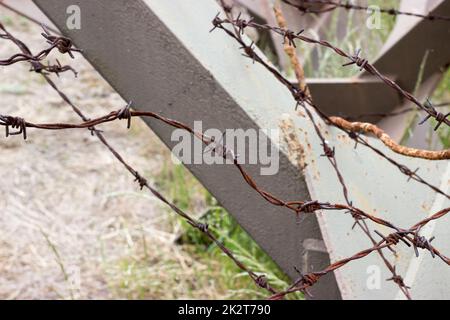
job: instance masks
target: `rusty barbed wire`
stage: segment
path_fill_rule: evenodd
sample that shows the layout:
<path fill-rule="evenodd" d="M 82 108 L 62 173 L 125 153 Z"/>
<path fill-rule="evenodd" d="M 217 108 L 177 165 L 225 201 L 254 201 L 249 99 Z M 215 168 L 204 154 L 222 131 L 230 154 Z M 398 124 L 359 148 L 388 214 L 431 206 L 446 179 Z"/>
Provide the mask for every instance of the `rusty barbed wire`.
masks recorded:
<path fill-rule="evenodd" d="M 67 54 L 74 59 L 73 52 L 81 52 L 79 49 L 73 48 L 73 44 L 70 39 L 62 36 L 51 36 L 43 24 L 44 33 L 41 34 L 47 39 L 47 43 L 51 46 L 42 50 L 38 54 L 33 55 L 23 42 L 12 36 L 6 29 L 2 23 L 0 23 L 0 30 L 4 33 L 0 33 L 0 39 L 10 40 L 18 46 L 21 52 L 13 55 L 9 58 L 0 60 L 0 66 L 8 66 L 20 62 L 31 62 L 33 71 L 39 70 L 39 71 L 43 72 L 59 74 L 69 70 L 73 72 L 76 77 L 78 73 L 70 66 L 62 66 L 58 60 L 56 60 L 56 64 L 52 65 L 48 64 L 44 65 L 38 62 L 43 60 L 48 57 L 51 52 L 56 49 L 63 54 Z"/>
<path fill-rule="evenodd" d="M 400 172 L 408 176 L 408 178 L 425 185 L 434 191 L 445 196 L 445 197 L 450 198 L 449 194 L 445 193 L 425 180 L 418 174 L 416 170 L 412 170 L 388 156 L 380 150 L 374 147 L 356 132 L 350 131 L 341 126 L 337 126 L 323 111 L 296 86 L 279 72 L 276 68 L 272 66 L 259 56 L 254 49 L 254 43 L 247 44 L 242 37 L 243 28 L 252 25 L 252 20 L 247 21 L 240 19 L 220 19 L 218 13 L 212 22 L 213 26 L 212 31 L 218 28 L 222 30 L 239 43 L 246 56 L 254 62 L 259 63 L 275 76 L 290 92 L 296 103 L 296 110 L 300 105 L 305 108 L 305 103 L 309 104 L 325 122 L 336 127 L 344 132 L 358 144 L 366 146 L 393 165 L 397 167 Z M 329 145 L 325 138 L 320 134 L 322 142 L 324 149 Z M 234 32 L 224 27 L 224 24 L 230 24 L 234 27 Z M 312 119 L 316 132 L 321 132 L 314 120 Z M 324 150 L 325 154 L 331 154 L 328 150 Z"/>
<path fill-rule="evenodd" d="M 378 138 L 382 143 L 388 147 L 393 151 L 399 154 L 406 156 L 431 160 L 450 160 L 450 149 L 439 150 L 439 151 L 419 149 L 411 147 L 407 147 L 399 144 L 390 137 L 384 130 L 373 124 L 368 122 L 351 122 L 340 117 L 333 116 L 329 118 L 332 122 L 338 126 L 346 129 L 353 132 L 360 132 L 366 134 L 371 134 Z"/>
<path fill-rule="evenodd" d="M 385 14 L 393 16 L 397 16 L 402 15 L 420 18 L 425 20 L 434 21 L 445 21 L 450 22 L 450 17 L 446 16 L 438 15 L 426 14 L 422 14 L 411 12 L 403 11 L 393 8 L 379 8 L 375 9 L 371 7 L 362 5 L 352 4 L 349 0 L 344 1 L 322 0 L 301 0 L 300 3 L 289 0 L 280 0 L 284 3 L 304 13 L 309 13 L 318 14 L 333 11 L 337 9 L 354 10 L 364 11 L 370 13 L 379 12 Z M 319 4 L 326 6 L 320 9 L 312 8 L 311 5 L 316 5 Z"/>
<path fill-rule="evenodd" d="M 36 125 L 25 122 L 23 119 L 18 120 L 17 118 L 6 116 L 2 116 L 1 119 L 8 129 L 8 125 L 15 125 L 16 123 L 20 123 L 20 128 L 33 127 L 44 129 L 49 129 L 53 130 L 61 128 L 72 128 L 81 127 L 90 129 L 97 125 L 101 123 L 112 121 L 116 119 L 128 119 L 128 126 L 130 125 L 132 116 L 144 116 L 143 113 L 134 114 L 129 110 L 130 106 L 129 104 L 126 108 L 120 110 L 114 114 L 109 115 L 93 121 L 88 121 L 81 125 L 54 124 L 40 125 Z M 298 211 L 307 211 L 311 212 L 313 208 L 311 204 L 302 203 Z M 327 149 L 324 144 L 325 156 L 331 157 L 334 152 L 333 150 L 331 153 L 331 149 Z M 136 177 L 141 187 L 145 186 L 145 181 L 142 177 L 138 175 Z M 178 127 L 186 129 L 186 126 L 178 122 L 174 122 L 172 119 L 172 124 Z M 266 196 L 267 199 L 271 199 L 273 201 L 277 201 L 266 192 L 262 191 L 261 193 Z M 353 213 L 360 213 L 354 208 L 350 208 Z M 161 119 L 158 115 L 152 113 L 152 116 Z M 398 275 L 392 276 L 398 278 Z M 323 204 L 322 207 L 326 207 Z M 241 169 L 243 171 L 242 166 Z M 256 186 L 256 184 L 252 183 Z"/>
<path fill-rule="evenodd" d="M 291 85 L 292 93 L 296 102 L 304 108 L 313 124 L 322 143 L 324 154 L 330 161 L 338 175 L 347 204 L 332 204 L 315 200 L 286 202 L 261 189 L 238 161 L 238 157 L 232 150 L 200 132 L 196 132 L 188 126 L 176 120 L 166 118 L 155 113 L 143 111 L 131 110 L 131 103 L 119 110 L 95 119 L 88 119 L 56 85 L 45 72 L 41 62 L 28 59 L 34 71 L 41 74 L 47 82 L 51 85 L 64 101 L 70 105 L 84 122 L 80 124 L 57 123 L 39 124 L 28 122 L 21 118 L 5 115 L 0 115 L 0 125 L 5 126 L 6 136 L 23 134 L 23 139 L 27 139 L 27 128 L 51 130 L 76 129 L 89 129 L 125 167 L 134 177 L 141 188 L 146 188 L 155 196 L 188 222 L 192 226 L 210 238 L 241 270 L 245 271 L 258 286 L 267 290 L 272 294 L 272 298 L 281 298 L 290 292 L 301 291 L 308 294 L 307 289 L 318 281 L 320 277 L 341 267 L 354 260 L 360 259 L 375 251 L 382 255 L 381 249 L 393 247 L 401 242 L 413 247 L 416 253 L 421 249 L 429 251 L 433 257 L 437 256 L 447 264 L 450 264 L 450 260 L 431 245 L 433 238 L 427 239 L 419 234 L 421 228 L 431 221 L 442 218 L 449 212 L 450 208 L 444 209 L 425 219 L 408 229 L 402 229 L 385 220 L 369 214 L 353 206 L 348 196 L 347 188 L 343 177 L 340 173 L 335 157 L 336 150 L 325 140 L 312 114 L 304 104 L 311 102 L 297 89 Z M 335 262 L 322 271 L 303 275 L 286 291 L 278 292 L 269 285 L 266 276 L 256 274 L 250 270 L 235 257 L 210 231 L 207 224 L 195 220 L 164 197 L 148 183 L 146 179 L 128 164 L 122 157 L 107 141 L 102 133 L 95 127 L 101 124 L 118 120 L 127 120 L 127 128 L 131 126 L 131 117 L 152 117 L 174 127 L 186 130 L 200 139 L 207 145 L 214 145 L 213 151 L 227 158 L 231 158 L 241 173 L 246 183 L 273 205 L 281 206 L 291 209 L 297 214 L 312 214 L 319 210 L 329 211 L 334 210 L 349 212 L 365 233 L 370 232 L 365 222 L 369 220 L 377 224 L 393 229 L 393 233 L 387 236 L 383 236 L 379 233 L 383 240 L 378 242 L 370 235 L 373 247 L 365 250 L 349 258 Z M 408 288 L 404 283 L 402 277 L 397 274 L 394 266 L 388 266 L 392 274 L 390 280 L 397 284 L 404 294 L 410 299 Z M 253 44 L 247 46 L 244 41 L 243 49 L 247 56 L 257 62 L 263 61 L 253 49 Z M 416 173 L 392 160 L 399 168 L 401 172 L 413 179 L 418 179 Z M 267 68 L 285 85 L 289 83 L 278 71 L 266 63 Z M 31 56 L 29 48 L 18 39 L 2 38 L 12 40 L 24 52 Z M 357 142 L 365 145 L 375 152 L 380 152 L 357 135 L 353 138 Z M 427 185 L 437 189 L 436 191 L 449 198 L 449 196 L 435 186 Z M 56 41 L 50 34 L 46 33 L 48 41 Z M 235 27 L 238 31 L 243 32 L 242 28 Z M 389 161 L 390 157 L 384 156 Z M 349 136 L 353 133 L 348 131 Z M 387 259 L 382 257 L 386 263 Z"/>

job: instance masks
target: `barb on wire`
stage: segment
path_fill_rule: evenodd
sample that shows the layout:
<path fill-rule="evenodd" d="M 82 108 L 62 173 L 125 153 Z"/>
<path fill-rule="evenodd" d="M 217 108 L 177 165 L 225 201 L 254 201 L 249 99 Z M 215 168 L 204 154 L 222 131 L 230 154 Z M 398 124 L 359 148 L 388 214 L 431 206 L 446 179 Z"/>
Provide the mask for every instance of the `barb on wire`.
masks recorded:
<path fill-rule="evenodd" d="M 70 39 L 60 36 L 51 36 L 42 24 L 45 32 L 42 34 L 50 45 L 50 47 L 42 50 L 37 54 L 33 55 L 24 43 L 14 37 L 5 29 L 4 25 L 0 23 L 0 29 L 4 33 L 0 33 L 0 39 L 10 40 L 20 48 L 22 52 L 15 54 L 8 58 L 0 60 L 0 66 L 6 66 L 21 62 L 30 62 L 32 66 L 32 71 L 40 72 L 53 73 L 59 76 L 59 74 L 68 71 L 72 71 L 76 77 L 78 73 L 70 66 L 62 66 L 58 59 L 56 60 L 56 64 L 52 65 L 49 63 L 46 65 L 38 63 L 48 57 L 51 52 L 55 49 L 58 49 L 60 53 L 64 54 L 67 53 L 74 59 L 73 52 L 81 52 L 81 50 L 73 48 L 73 45 Z"/>
<path fill-rule="evenodd" d="M 56 63 L 52 65 L 48 62 L 47 65 L 41 64 L 42 65 L 32 67 L 30 71 L 32 71 L 44 73 L 48 74 L 53 73 L 57 75 L 59 78 L 59 74 L 67 71 L 71 71 L 74 75 L 76 78 L 78 75 L 78 73 L 72 66 L 68 65 L 61 65 L 60 61 L 56 58 Z"/>
<path fill-rule="evenodd" d="M 371 7 L 361 5 L 353 4 L 349 1 L 323 0 L 301 0 L 301 3 L 298 3 L 291 0 L 280 0 L 284 3 L 304 13 L 311 13 L 318 14 L 332 11 L 337 9 L 354 10 L 358 10 L 372 13 L 377 12 L 393 16 L 397 16 L 402 15 L 415 17 L 431 21 L 445 21 L 450 22 L 450 17 L 448 16 L 437 15 L 427 14 L 422 14 L 411 12 L 403 11 L 393 8 L 381 8 L 375 9 Z M 315 5 L 319 4 L 326 6 L 323 8 L 315 8 L 310 5 Z"/>
<path fill-rule="evenodd" d="M 27 138 L 27 133 L 26 131 L 27 125 L 24 119 L 19 117 L 6 116 L 0 115 L 0 125 L 5 126 L 6 136 L 7 138 L 11 135 L 18 135 L 22 134 L 25 141 Z M 17 129 L 17 131 L 13 132 L 10 131 L 10 127 L 13 129 Z"/>
<path fill-rule="evenodd" d="M 52 35 L 44 24 L 42 24 L 42 26 L 44 32 L 40 34 L 46 39 L 48 44 L 49 44 L 53 47 L 56 47 L 59 51 L 59 52 L 63 54 L 67 53 L 73 60 L 74 58 L 73 52 L 82 52 L 82 50 L 73 47 L 73 43 L 71 39 L 63 36 L 56 36 Z"/>

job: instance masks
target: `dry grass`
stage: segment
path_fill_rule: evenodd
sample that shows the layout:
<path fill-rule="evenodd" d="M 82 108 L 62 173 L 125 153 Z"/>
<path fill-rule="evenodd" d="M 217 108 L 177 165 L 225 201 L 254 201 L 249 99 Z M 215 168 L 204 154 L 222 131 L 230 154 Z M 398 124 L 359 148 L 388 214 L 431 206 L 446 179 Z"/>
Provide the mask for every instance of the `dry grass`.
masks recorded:
<path fill-rule="evenodd" d="M 76 298 L 223 298 L 227 290 L 218 288 L 212 279 L 211 272 L 220 272 L 220 266 L 193 258 L 184 248 L 172 244 L 179 225 L 155 199 L 139 191 L 132 178 L 88 131 L 40 132 L 29 130 L 29 138 L 25 142 L 18 136 L 0 139 L 0 173 L 3 182 L 0 186 L 0 299 L 23 298 L 27 299 Z M 0 69 L 0 85 L 1 113 L 21 116 L 35 122 L 78 121 L 76 116 L 42 80 L 39 75 L 28 72 L 28 64 L 17 65 Z M 134 120 L 131 131 L 127 132 L 125 122 L 112 123 L 102 128 L 112 144 L 125 155 L 130 163 L 145 172 L 158 173 L 169 154 L 141 120 Z M 78 80 L 69 73 L 63 74 L 57 83 L 90 117 L 123 107 L 124 102 L 83 58 L 78 57 L 73 64 L 79 72 Z M 43 46 L 39 28 L 12 14 L 2 11 L 0 18 L 15 35 L 29 43 L 35 50 Z M 5 57 L 16 52 L 15 47 L 2 42 L 0 56 Z M 62 63 L 71 61 L 65 58 Z"/>

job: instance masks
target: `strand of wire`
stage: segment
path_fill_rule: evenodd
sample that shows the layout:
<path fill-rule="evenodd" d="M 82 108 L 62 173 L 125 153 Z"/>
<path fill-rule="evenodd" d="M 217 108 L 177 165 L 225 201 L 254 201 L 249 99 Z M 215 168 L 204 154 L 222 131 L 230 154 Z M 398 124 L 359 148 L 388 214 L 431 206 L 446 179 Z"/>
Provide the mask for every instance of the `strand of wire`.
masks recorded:
<path fill-rule="evenodd" d="M 227 146 L 215 141 L 214 137 L 210 137 L 201 132 L 196 131 L 186 124 L 176 120 L 165 117 L 150 111 L 131 110 L 131 102 L 127 106 L 119 110 L 110 112 L 109 114 L 92 119 L 83 118 L 83 123 L 41 123 L 41 124 L 29 122 L 22 118 L 5 115 L 0 115 L 0 126 L 4 126 L 6 130 L 6 136 L 18 135 L 22 135 L 25 140 L 27 137 L 27 128 L 31 128 L 48 130 L 88 129 L 92 131 L 97 126 L 119 120 L 127 120 L 127 129 L 131 128 L 131 119 L 134 117 L 148 117 L 156 119 L 169 125 L 175 128 L 185 130 L 203 142 L 208 147 L 212 146 L 212 151 L 226 159 L 231 159 L 234 165 L 238 168 L 246 182 L 254 189 L 273 204 L 285 207 L 293 211 L 297 214 L 308 213 L 313 213 L 318 210 L 345 210 L 350 211 L 362 219 L 369 219 L 378 224 L 398 231 L 399 229 L 389 222 L 373 215 L 368 214 L 362 210 L 351 205 L 339 204 L 330 204 L 329 202 L 309 201 L 288 201 L 282 200 L 274 196 L 270 193 L 260 188 L 252 177 L 246 171 L 239 161 L 239 157 L 230 149 Z M 10 127 L 18 130 L 14 132 L 10 132 Z"/>

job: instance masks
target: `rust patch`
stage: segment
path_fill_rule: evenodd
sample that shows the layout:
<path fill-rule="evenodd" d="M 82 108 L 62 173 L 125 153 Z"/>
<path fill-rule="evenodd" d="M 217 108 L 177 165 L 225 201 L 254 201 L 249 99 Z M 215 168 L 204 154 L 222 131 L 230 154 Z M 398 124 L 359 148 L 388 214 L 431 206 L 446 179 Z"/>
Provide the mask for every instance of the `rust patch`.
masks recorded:
<path fill-rule="evenodd" d="M 282 117 L 279 125 L 283 138 L 288 148 L 288 156 L 290 161 L 294 163 L 297 167 L 303 171 L 307 165 L 305 159 L 305 153 L 304 149 L 299 140 L 297 135 L 295 126 L 291 118 L 287 115 Z"/>

